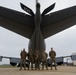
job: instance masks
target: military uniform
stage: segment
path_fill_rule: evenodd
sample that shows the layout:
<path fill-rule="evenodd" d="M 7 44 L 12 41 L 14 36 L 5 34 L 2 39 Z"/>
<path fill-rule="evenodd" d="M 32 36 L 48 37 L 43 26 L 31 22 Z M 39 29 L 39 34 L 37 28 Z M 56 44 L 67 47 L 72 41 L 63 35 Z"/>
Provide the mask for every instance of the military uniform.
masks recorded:
<path fill-rule="evenodd" d="M 44 51 L 42 53 L 42 70 L 43 70 L 45 65 L 46 69 L 47 70 L 48 70 L 48 66 L 47 61 L 48 54 Z"/>
<path fill-rule="evenodd" d="M 38 70 L 36 69 L 40 70 L 40 55 L 38 50 L 36 50 L 35 55 L 35 70 Z"/>
<path fill-rule="evenodd" d="M 30 63 L 31 63 L 31 67 L 32 71 L 33 69 L 34 58 L 34 53 L 32 49 L 30 49 L 28 53 L 28 60 L 29 64 L 28 69 L 29 70 Z"/>
<path fill-rule="evenodd" d="M 21 55 L 20 66 L 20 70 L 22 70 L 22 66 L 23 66 L 25 71 L 26 67 L 26 59 L 27 53 L 24 48 L 22 52 L 21 50 L 20 57 Z"/>
<path fill-rule="evenodd" d="M 49 51 L 49 55 L 51 62 L 51 69 L 52 71 L 52 66 L 53 62 L 55 66 L 55 70 L 57 70 L 56 65 L 56 61 L 55 56 L 56 58 L 56 53 L 53 49 L 52 47 L 50 53 Z"/>

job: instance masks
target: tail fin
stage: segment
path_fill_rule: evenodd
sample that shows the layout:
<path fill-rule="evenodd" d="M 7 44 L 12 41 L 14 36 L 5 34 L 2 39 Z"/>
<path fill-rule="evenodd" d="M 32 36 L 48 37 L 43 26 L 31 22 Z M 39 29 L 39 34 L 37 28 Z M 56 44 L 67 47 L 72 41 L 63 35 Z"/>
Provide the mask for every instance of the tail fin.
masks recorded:
<path fill-rule="evenodd" d="M 26 6 L 24 4 L 20 3 L 22 9 L 31 15 L 34 16 L 34 14 L 32 10 Z"/>
<path fill-rule="evenodd" d="M 47 8 L 43 11 L 42 16 L 43 16 L 53 9 L 55 7 L 55 3 L 53 4 Z"/>

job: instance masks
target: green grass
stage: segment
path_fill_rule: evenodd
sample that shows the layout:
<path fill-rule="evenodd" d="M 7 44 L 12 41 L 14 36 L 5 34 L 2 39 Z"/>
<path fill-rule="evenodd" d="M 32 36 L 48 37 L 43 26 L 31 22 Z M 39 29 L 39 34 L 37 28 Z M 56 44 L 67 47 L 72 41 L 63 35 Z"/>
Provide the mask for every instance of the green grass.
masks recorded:
<path fill-rule="evenodd" d="M 0 68 L 15 68 L 16 66 L 15 67 L 8 64 L 2 64 L 4 65 L 0 65 Z"/>

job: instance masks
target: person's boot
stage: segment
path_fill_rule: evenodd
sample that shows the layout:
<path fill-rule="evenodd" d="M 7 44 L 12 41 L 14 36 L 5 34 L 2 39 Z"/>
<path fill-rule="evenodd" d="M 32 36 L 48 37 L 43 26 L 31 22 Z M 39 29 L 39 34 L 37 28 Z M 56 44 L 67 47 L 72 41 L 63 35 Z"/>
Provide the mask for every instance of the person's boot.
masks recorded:
<path fill-rule="evenodd" d="M 26 70 L 26 68 L 23 69 Z"/>
<path fill-rule="evenodd" d="M 18 69 L 21 70 L 23 69 Z"/>
<path fill-rule="evenodd" d="M 24 67 L 24 70 L 26 70 L 26 67 Z"/>
<path fill-rule="evenodd" d="M 37 70 L 37 68 L 35 66 L 35 70 Z"/>
<path fill-rule="evenodd" d="M 45 69 L 48 70 L 48 68 Z"/>
<path fill-rule="evenodd" d="M 30 69 L 33 70 L 33 68 Z"/>
<path fill-rule="evenodd" d="M 31 66 L 31 70 L 33 70 L 33 66 Z"/>
<path fill-rule="evenodd" d="M 40 68 L 38 66 L 38 70 L 40 70 Z"/>
<path fill-rule="evenodd" d="M 52 71 L 52 66 L 51 69 Z"/>
<path fill-rule="evenodd" d="M 28 69 L 29 71 L 29 68 Z"/>
<path fill-rule="evenodd" d="M 21 65 L 19 70 L 22 70 L 22 66 Z"/>
<path fill-rule="evenodd" d="M 57 70 L 57 68 L 55 66 L 55 70 Z"/>
<path fill-rule="evenodd" d="M 44 70 L 44 68 L 41 69 Z"/>
<path fill-rule="evenodd" d="M 42 70 L 44 70 L 44 66 L 42 66 Z"/>

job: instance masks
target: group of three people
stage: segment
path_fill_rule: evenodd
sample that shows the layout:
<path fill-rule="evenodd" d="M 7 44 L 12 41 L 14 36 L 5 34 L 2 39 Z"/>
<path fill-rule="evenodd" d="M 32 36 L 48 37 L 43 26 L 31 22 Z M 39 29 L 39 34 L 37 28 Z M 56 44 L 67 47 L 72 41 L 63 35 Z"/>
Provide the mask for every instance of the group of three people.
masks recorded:
<path fill-rule="evenodd" d="M 46 69 L 47 70 L 48 70 L 48 66 L 47 59 L 48 55 L 45 51 L 44 49 L 41 53 L 38 49 L 38 47 L 34 52 L 31 48 L 28 53 L 24 50 L 26 49 L 23 49 L 23 52 L 22 50 L 20 54 L 21 58 L 20 65 L 20 71 L 22 68 L 22 64 L 24 64 L 24 70 L 26 70 L 26 57 L 28 57 L 28 71 L 30 67 L 30 62 L 31 64 L 31 69 L 33 70 L 34 67 L 33 66 L 34 62 L 35 64 L 35 70 L 38 70 L 36 69 L 40 70 L 40 65 L 42 62 L 42 70 L 43 70 L 45 65 Z M 51 60 L 50 64 L 51 62 L 51 71 L 52 69 L 52 63 L 54 63 L 55 65 L 55 70 L 57 70 L 56 66 L 55 56 L 56 58 L 56 53 L 53 49 L 52 47 L 50 53 L 49 51 L 49 56 Z"/>

